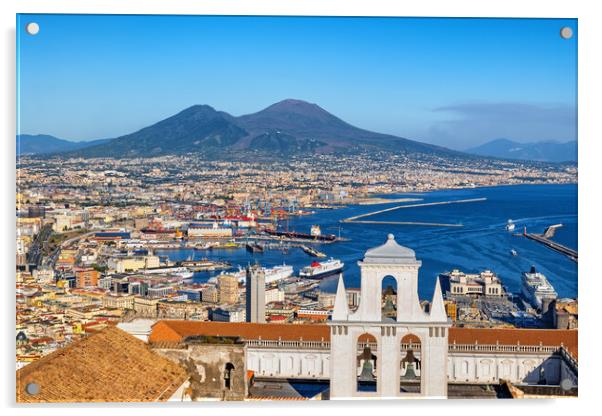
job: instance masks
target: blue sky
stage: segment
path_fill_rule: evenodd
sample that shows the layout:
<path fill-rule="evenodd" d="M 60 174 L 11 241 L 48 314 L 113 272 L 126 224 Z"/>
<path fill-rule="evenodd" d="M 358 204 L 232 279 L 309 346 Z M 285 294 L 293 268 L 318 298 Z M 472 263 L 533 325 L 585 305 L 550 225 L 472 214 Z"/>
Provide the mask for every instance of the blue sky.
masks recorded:
<path fill-rule="evenodd" d="M 315 103 L 357 127 L 461 149 L 502 137 L 523 142 L 545 140 L 576 140 L 577 44 L 577 21 L 573 19 L 464 19 L 154 16 L 19 15 L 17 23 L 18 84 L 18 133 L 49 134 L 74 141 L 114 137 L 135 131 L 195 104 L 206 104 L 235 115 L 249 114 L 288 97 Z M 23 27 L 32 20 L 40 24 L 40 32 L 34 36 L 26 34 Z M 558 36 L 562 26 L 572 26 L 575 36 L 568 41 Z"/>

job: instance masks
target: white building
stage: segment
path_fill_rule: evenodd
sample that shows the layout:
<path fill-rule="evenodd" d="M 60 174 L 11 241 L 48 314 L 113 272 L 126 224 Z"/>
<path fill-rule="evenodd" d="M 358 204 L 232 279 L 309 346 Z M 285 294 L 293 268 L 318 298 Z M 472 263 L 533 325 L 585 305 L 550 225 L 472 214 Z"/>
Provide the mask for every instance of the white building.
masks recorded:
<path fill-rule="evenodd" d="M 504 291 L 500 280 L 495 273 L 488 270 L 483 271 L 479 274 L 467 274 L 456 269 L 448 273 L 442 274 L 441 277 L 447 280 L 450 294 L 452 295 L 481 295 L 499 297 L 504 295 Z"/>
<path fill-rule="evenodd" d="M 190 226 L 188 229 L 188 237 L 217 237 L 222 238 L 233 237 L 232 228 L 226 227 L 219 227 L 217 223 L 213 223 L 211 227 L 203 226 Z"/>
<path fill-rule="evenodd" d="M 285 296 L 284 291 L 276 287 L 277 288 L 266 289 L 265 292 L 265 303 L 268 304 L 272 302 L 282 302 L 285 300 Z"/>

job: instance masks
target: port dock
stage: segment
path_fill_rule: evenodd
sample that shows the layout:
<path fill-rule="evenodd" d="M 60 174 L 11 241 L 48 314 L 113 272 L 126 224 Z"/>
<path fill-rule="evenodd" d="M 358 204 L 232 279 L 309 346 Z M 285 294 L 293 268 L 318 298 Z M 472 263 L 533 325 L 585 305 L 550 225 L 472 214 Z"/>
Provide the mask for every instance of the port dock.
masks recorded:
<path fill-rule="evenodd" d="M 360 224 L 377 224 L 400 225 L 407 225 L 428 226 L 451 227 L 463 227 L 463 224 L 438 223 L 422 222 L 413 222 L 391 221 L 381 221 L 359 220 L 353 220 L 351 221 L 344 221 L 346 222 Z"/>
<path fill-rule="evenodd" d="M 555 242 L 548 238 L 548 236 L 553 235 L 555 229 L 560 227 L 562 225 L 555 225 L 547 228 L 544 234 L 527 233 L 526 226 L 522 235 L 527 238 L 538 242 L 551 249 L 565 255 L 575 262 L 578 262 L 578 252 L 559 243 Z"/>
<path fill-rule="evenodd" d="M 375 224 L 409 225 L 430 226 L 457 227 L 461 227 L 464 225 L 460 224 L 433 223 L 427 222 L 399 221 L 385 221 L 363 220 L 359 220 L 361 219 L 388 212 L 400 209 L 420 207 L 442 205 L 446 205 L 463 203 L 480 202 L 487 200 L 487 198 L 483 197 L 481 198 L 477 198 L 457 200 L 435 202 L 405 205 L 401 205 L 351 217 L 341 220 L 341 222 L 348 223 Z"/>

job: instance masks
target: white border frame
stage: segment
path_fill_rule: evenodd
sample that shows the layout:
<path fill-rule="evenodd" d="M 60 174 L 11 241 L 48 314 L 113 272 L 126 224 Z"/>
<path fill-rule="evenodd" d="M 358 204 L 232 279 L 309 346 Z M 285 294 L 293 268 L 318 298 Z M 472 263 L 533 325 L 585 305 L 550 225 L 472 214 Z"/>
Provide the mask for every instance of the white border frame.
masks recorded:
<path fill-rule="evenodd" d="M 596 262 L 597 236 L 602 235 L 600 224 L 600 184 L 596 177 L 602 177 L 599 159 L 602 136 L 599 124 L 593 123 L 602 113 L 599 103 L 602 99 L 599 79 L 602 72 L 599 43 L 602 39 L 602 19 L 594 1 L 577 2 L 552 0 L 545 1 L 505 0 L 488 1 L 470 0 L 426 0 L 411 2 L 376 0 L 365 1 L 351 0 L 162 0 L 4 0 L 0 3 L 3 34 L 1 67 L 4 96 L 0 104 L 2 111 L 4 174 L 1 182 L 3 194 L 2 255 L 4 295 L 2 323 L 5 342 L 1 345 L 3 353 L 2 390 L 4 406 L 9 407 L 9 414 L 75 415 L 83 412 L 105 415 L 107 406 L 118 411 L 119 405 L 91 405 L 15 407 L 14 354 L 14 261 L 15 222 L 12 202 L 15 195 L 15 57 L 15 13 L 173 14 L 274 15 L 402 16 L 457 17 L 517 17 L 578 18 L 579 42 L 579 123 L 579 290 L 582 313 L 580 335 L 580 359 L 585 363 L 580 370 L 579 399 L 515 401 L 472 401 L 372 402 L 303 403 L 291 402 L 219 404 L 205 404 L 198 406 L 166 404 L 156 405 L 131 404 L 126 407 L 145 412 L 145 416 L 164 415 L 166 411 L 187 415 L 202 412 L 239 413 L 243 411 L 252 415 L 277 414 L 305 414 L 309 411 L 323 413 L 334 411 L 365 415 L 375 407 L 377 412 L 450 412 L 468 406 L 471 412 L 485 411 L 489 414 L 506 414 L 520 409 L 534 413 L 546 412 L 574 414 L 594 404 L 602 370 L 596 352 L 601 337 L 597 322 L 599 298 L 601 292 L 600 265 Z"/>

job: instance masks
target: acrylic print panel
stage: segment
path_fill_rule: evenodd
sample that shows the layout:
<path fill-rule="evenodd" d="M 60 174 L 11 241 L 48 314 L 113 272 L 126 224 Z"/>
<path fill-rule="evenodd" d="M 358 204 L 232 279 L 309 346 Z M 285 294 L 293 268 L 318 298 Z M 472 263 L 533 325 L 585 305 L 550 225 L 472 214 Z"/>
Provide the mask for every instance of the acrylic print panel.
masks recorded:
<path fill-rule="evenodd" d="M 117 402 L 298 399 L 573 397 L 578 393 L 576 82 L 577 21 L 573 19 L 497 19 L 74 15 L 26 14 L 17 16 L 18 110 L 17 152 L 16 397 L 18 402 Z"/>

